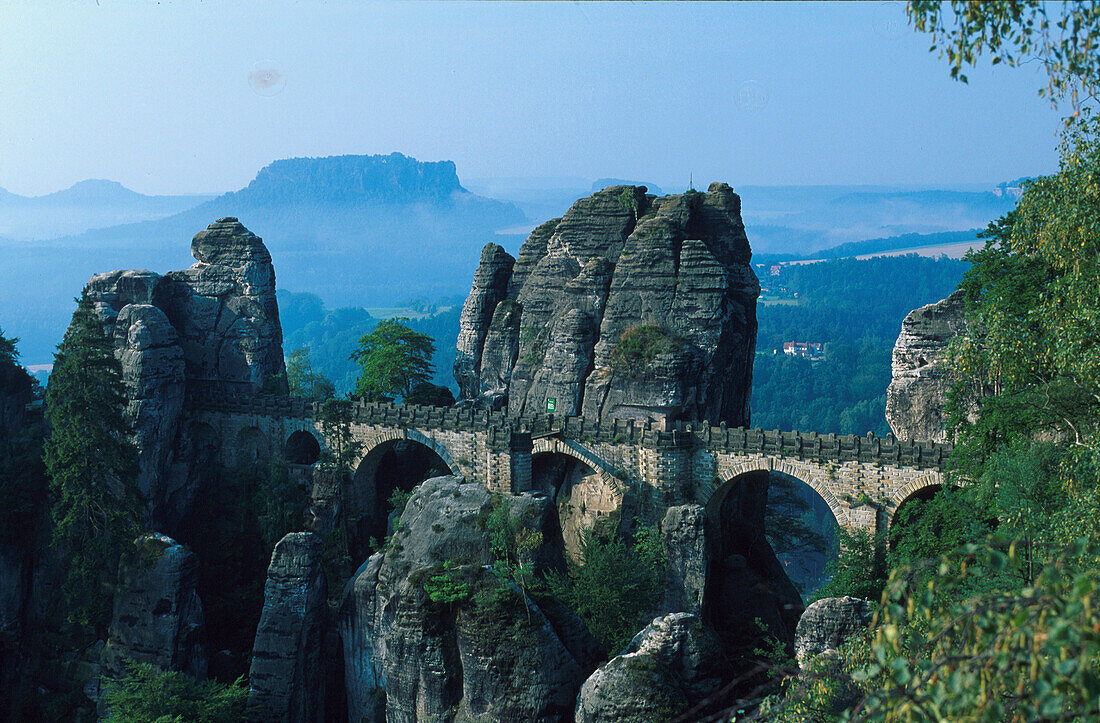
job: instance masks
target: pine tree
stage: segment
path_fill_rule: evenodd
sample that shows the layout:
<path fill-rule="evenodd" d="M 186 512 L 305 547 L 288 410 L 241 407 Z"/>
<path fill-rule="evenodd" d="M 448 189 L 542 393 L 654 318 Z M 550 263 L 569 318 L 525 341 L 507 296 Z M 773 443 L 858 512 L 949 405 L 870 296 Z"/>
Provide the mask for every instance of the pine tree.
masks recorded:
<path fill-rule="evenodd" d="M 63 584 L 71 623 L 102 630 L 108 621 L 111 600 L 110 589 L 116 575 L 119 558 L 139 532 L 142 504 L 136 485 L 137 456 L 124 415 L 125 396 L 121 366 L 86 293 L 80 299 L 70 327 L 58 348 L 46 395 L 46 415 L 50 430 L 45 445 L 45 458 L 52 496 L 52 543 L 67 567 Z"/>
<path fill-rule="evenodd" d="M 433 339 L 410 328 L 397 319 L 382 320 L 373 331 L 360 339 L 359 345 L 350 358 L 358 363 L 362 371 L 356 386 L 356 395 L 368 401 L 382 401 L 400 395 L 405 401 L 412 395 L 414 387 L 431 379 L 434 366 L 431 361 L 436 348 Z"/>

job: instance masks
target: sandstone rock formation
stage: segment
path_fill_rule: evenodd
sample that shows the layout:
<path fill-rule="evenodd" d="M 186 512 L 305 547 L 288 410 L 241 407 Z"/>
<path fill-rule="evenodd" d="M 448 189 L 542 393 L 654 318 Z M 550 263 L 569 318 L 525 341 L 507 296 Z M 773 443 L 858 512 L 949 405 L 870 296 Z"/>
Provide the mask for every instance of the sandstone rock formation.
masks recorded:
<path fill-rule="evenodd" d="M 540 225 L 525 241 L 515 261 L 496 245 L 487 246 L 462 314 L 455 372 L 463 399 L 491 407 L 506 405 L 511 415 L 545 412 L 549 398 L 555 400 L 555 413 L 595 418 L 706 419 L 747 426 L 759 285 L 749 263 L 751 255 L 740 214 L 740 199 L 727 185 L 715 183 L 707 191 L 655 198 L 639 186 L 613 186 L 576 202 L 563 217 Z"/>
<path fill-rule="evenodd" d="M 249 719 L 256 721 L 306 722 L 320 720 L 324 709 L 324 672 L 322 662 L 327 591 L 322 567 L 323 543 L 319 537 L 309 532 L 287 534 L 276 546 L 272 554 L 264 596 L 264 605 L 253 648 L 253 658 L 250 672 Z"/>
<path fill-rule="evenodd" d="M 892 365 L 892 380 L 887 391 L 886 418 L 896 438 L 909 441 L 946 441 L 946 397 L 951 384 L 946 366 L 946 356 L 949 343 L 956 337 L 965 335 L 967 331 L 962 292 L 957 290 L 942 301 L 913 310 L 905 318 L 893 350 Z"/>
<path fill-rule="evenodd" d="M 595 643 L 559 609 L 543 609 L 511 585 L 502 585 L 488 566 L 492 561 L 486 521 L 493 508 L 491 495 L 482 485 L 451 476 L 429 479 L 413 490 L 393 539 L 384 552 L 374 554 L 349 585 L 341 607 L 340 628 L 344 645 L 349 717 L 351 721 L 383 721 L 405 723 L 422 720 L 506 721 L 558 721 L 570 717 L 579 685 L 594 664 Z M 512 519 L 523 529 L 549 532 L 551 502 L 541 494 L 502 497 Z M 449 602 L 432 601 L 425 585 L 441 575 L 467 587 L 468 595 Z M 553 547 L 545 544 L 532 552 L 532 560 L 540 571 L 553 562 Z M 445 576 L 443 561 L 455 564 Z"/>
<path fill-rule="evenodd" d="M 795 645 L 795 654 L 800 666 L 805 667 L 808 661 L 815 656 L 833 651 L 849 639 L 868 629 L 872 616 L 868 601 L 861 598 L 845 596 L 837 598 L 826 598 L 813 602 L 803 613 L 796 628 Z"/>
<path fill-rule="evenodd" d="M 272 260 L 263 242 L 233 218 L 222 218 L 194 237 L 191 251 L 198 262 L 189 269 L 162 275 L 143 270 L 114 271 L 93 276 L 84 288 L 115 346 L 115 353 L 121 364 L 128 397 L 127 417 L 133 428 L 139 455 L 138 487 L 150 502 L 152 519 L 159 525 L 170 530 L 182 516 L 194 492 L 190 458 L 173 465 L 172 455 L 193 453 L 196 444 L 179 425 L 187 391 L 255 393 L 265 386 L 267 391 L 287 393 Z"/>
<path fill-rule="evenodd" d="M 669 508 L 660 524 L 660 528 L 667 553 L 667 583 L 663 608 L 669 611 L 693 613 L 697 615 L 701 613 L 706 584 L 708 566 L 710 561 L 707 546 L 705 509 L 699 505 L 684 505 Z"/>
<path fill-rule="evenodd" d="M 671 720 L 713 695 L 730 676 L 729 665 L 712 635 L 708 633 L 697 616 L 686 613 L 674 613 L 657 618 L 635 637 L 625 652 L 601 666 L 584 682 L 578 700 L 575 723 L 607 723 L 625 721 Z"/>
<path fill-rule="evenodd" d="M 188 269 L 167 273 L 165 309 L 169 319 L 180 334 L 185 357 L 187 380 L 232 391 L 255 392 L 266 383 L 275 384 L 274 391 L 286 392 L 285 367 L 282 352 L 282 335 L 275 293 L 275 276 L 270 256 L 261 239 L 250 232 L 236 218 L 226 217 L 218 220 L 196 235 L 192 242 L 192 255 L 199 261 Z"/>
<path fill-rule="evenodd" d="M 125 674 L 125 661 L 149 663 L 165 670 L 183 671 L 200 680 L 206 678 L 207 666 L 204 614 L 197 592 L 198 562 L 194 554 L 167 536 L 149 533 L 135 541 L 138 551 L 135 561 L 120 571 L 108 641 L 101 654 L 105 672 L 113 678 Z"/>

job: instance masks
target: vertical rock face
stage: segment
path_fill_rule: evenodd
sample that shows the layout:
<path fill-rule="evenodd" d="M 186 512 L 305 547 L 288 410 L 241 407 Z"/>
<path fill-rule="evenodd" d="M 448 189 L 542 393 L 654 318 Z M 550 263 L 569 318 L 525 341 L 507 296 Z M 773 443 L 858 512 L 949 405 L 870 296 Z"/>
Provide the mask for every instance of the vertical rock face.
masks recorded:
<path fill-rule="evenodd" d="M 751 254 L 740 215 L 740 199 L 727 185 L 715 183 L 705 192 L 655 198 L 639 186 L 613 186 L 579 201 L 561 218 L 539 226 L 525 241 L 515 262 L 494 245 L 487 246 L 463 313 L 456 374 L 463 398 L 488 406 L 499 405 L 506 394 L 508 412 L 514 415 L 546 411 L 547 399 L 554 399 L 556 413 L 600 418 L 705 419 L 743 426 L 749 422 L 748 402 L 756 328 L 755 306 L 760 287 L 749 265 Z M 505 291 L 501 278 L 511 275 Z"/>
<path fill-rule="evenodd" d="M 145 270 L 116 271 L 92 276 L 85 288 L 108 335 L 114 339 L 116 356 L 121 364 L 128 401 L 127 414 L 139 452 L 138 487 L 150 502 L 152 521 L 162 529 L 174 530 L 193 497 L 196 460 L 191 458 L 202 443 L 180 427 L 187 387 L 225 392 L 256 393 L 266 384 L 266 392 L 287 393 L 273 266 L 265 244 L 234 218 L 222 218 L 194 237 L 191 251 L 198 262 L 189 269 L 161 275 Z"/>
<path fill-rule="evenodd" d="M 578 700 L 575 723 L 608 723 L 624 721 L 672 720 L 716 692 L 730 673 L 728 664 L 715 641 L 694 614 L 672 613 L 656 619 L 636 636 L 626 651 L 600 667 L 584 682 Z"/>
<path fill-rule="evenodd" d="M 123 370 L 123 380 L 127 387 L 127 416 L 133 428 L 139 455 L 139 476 L 137 482 L 139 490 L 151 500 L 162 496 L 165 486 L 164 474 L 182 410 L 185 390 L 183 353 L 179 343 L 179 337 L 162 310 L 150 304 L 128 304 L 119 312 L 115 325 L 115 349 Z"/>
<path fill-rule="evenodd" d="M 313 532 L 289 533 L 276 546 L 273 552 L 265 588 L 264 605 L 254 644 L 250 673 L 249 718 L 255 721 L 299 722 L 320 720 L 324 710 L 324 676 L 321 662 L 326 606 L 326 587 L 322 569 L 323 543 Z"/>
<path fill-rule="evenodd" d="M 185 389 L 183 352 L 177 334 L 162 309 L 155 305 L 164 301 L 166 282 L 160 275 L 147 271 L 117 271 L 93 276 L 84 289 L 93 303 L 96 314 L 113 340 L 127 393 L 127 420 L 132 427 L 139 454 L 138 489 L 155 504 L 163 492 L 166 466 L 183 404 Z"/>
<path fill-rule="evenodd" d="M 667 570 L 667 581 L 664 605 L 664 610 L 697 614 L 701 612 L 706 583 L 707 568 L 709 561 L 706 537 L 706 524 L 705 509 L 699 505 L 684 505 L 669 508 L 660 524 L 660 529 L 668 555 Z"/>
<path fill-rule="evenodd" d="M 101 655 L 105 672 L 114 678 L 125 673 L 125 660 L 152 664 L 164 670 L 184 671 L 200 680 L 206 677 L 207 667 L 204 614 L 196 589 L 198 574 L 198 562 L 194 554 L 164 535 L 148 534 L 137 540 L 138 553 L 136 561 L 120 571 L 119 589 L 114 600 L 114 608 L 108 641 Z"/>
<path fill-rule="evenodd" d="M 887 391 L 886 418 L 896 437 L 902 440 L 946 442 L 946 399 L 951 383 L 946 365 L 946 356 L 949 344 L 955 337 L 967 335 L 967 329 L 962 292 L 956 291 L 942 301 L 913 310 L 905 318 L 893 350 L 892 365 L 892 380 Z"/>
<path fill-rule="evenodd" d="M 493 391 L 495 387 L 482 388 L 481 359 L 486 337 L 489 331 L 497 305 L 506 298 L 509 282 L 515 260 L 498 245 L 490 243 L 484 247 L 474 278 L 471 292 L 464 304 L 460 319 L 460 329 L 456 347 L 456 360 L 454 364 L 454 373 L 460 387 L 469 396 L 477 396 L 485 392 Z M 486 382 L 491 385 L 495 381 L 490 374 Z M 500 392 L 505 390 L 507 383 L 506 378 Z"/>
<path fill-rule="evenodd" d="M 522 596 L 517 587 L 502 584 L 487 566 L 492 560 L 486 522 L 493 509 L 491 495 L 482 485 L 451 476 L 426 480 L 413 491 L 387 550 L 372 557 L 349 585 L 341 608 L 340 630 L 343 639 L 350 720 L 410 723 L 417 721 L 559 721 L 570 717 L 580 684 L 591 667 L 595 641 L 564 610 L 543 608 Z M 552 522 L 551 501 L 542 495 L 527 494 L 502 498 L 510 516 L 523 530 L 540 531 Z M 448 603 L 430 598 L 428 586 L 445 578 L 443 562 L 448 559 L 453 564 L 448 580 L 468 593 Z M 532 552 L 536 573 L 545 568 L 548 545 Z"/>
<path fill-rule="evenodd" d="M 250 232 L 236 218 L 228 217 L 217 221 L 196 235 L 192 242 L 192 255 L 199 261 L 188 270 L 167 273 L 164 306 L 168 317 L 181 336 L 188 381 L 212 385 L 228 391 L 255 392 L 266 382 L 278 384 L 276 390 L 286 394 L 285 367 L 282 354 L 282 337 L 275 292 L 275 276 L 270 256 L 261 239 Z"/>
<path fill-rule="evenodd" d="M 838 598 L 825 598 L 814 602 L 804 611 L 797 625 L 795 641 L 795 653 L 800 666 L 804 666 L 813 657 L 836 649 L 850 638 L 866 630 L 871 622 L 872 616 L 868 601 L 861 598 L 845 596 Z"/>

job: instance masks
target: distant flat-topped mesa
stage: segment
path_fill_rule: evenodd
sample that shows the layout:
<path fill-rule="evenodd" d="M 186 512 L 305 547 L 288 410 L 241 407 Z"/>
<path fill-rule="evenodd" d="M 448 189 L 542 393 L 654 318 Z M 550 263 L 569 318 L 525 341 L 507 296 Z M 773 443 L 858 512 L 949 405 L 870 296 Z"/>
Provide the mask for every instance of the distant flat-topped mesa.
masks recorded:
<path fill-rule="evenodd" d="M 724 183 L 713 183 L 707 191 L 655 197 L 643 186 L 612 186 L 576 202 L 562 218 L 545 222 L 529 235 L 515 260 L 496 244 L 486 245 L 460 320 L 455 373 L 465 403 L 506 410 L 511 415 L 551 412 L 597 419 L 628 418 L 664 421 L 707 419 L 735 426 L 748 426 L 752 363 L 757 328 L 756 305 L 760 285 L 750 266 L 751 253 L 740 214 L 740 198 Z"/>

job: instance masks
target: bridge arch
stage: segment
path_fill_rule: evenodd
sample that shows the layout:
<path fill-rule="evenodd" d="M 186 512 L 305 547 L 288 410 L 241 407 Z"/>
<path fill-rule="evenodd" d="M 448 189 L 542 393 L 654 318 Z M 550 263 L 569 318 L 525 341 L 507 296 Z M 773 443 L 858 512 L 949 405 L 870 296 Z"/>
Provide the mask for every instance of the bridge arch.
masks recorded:
<path fill-rule="evenodd" d="M 827 487 L 828 472 L 824 469 L 815 469 L 808 465 L 800 464 L 795 460 L 771 457 L 751 457 L 734 460 L 720 459 L 717 465 L 713 486 L 700 488 L 701 499 L 697 498 L 699 504 L 709 505 L 716 492 L 740 476 L 752 472 L 779 472 L 804 484 L 814 491 L 828 506 L 838 524 L 842 527 L 849 528 L 852 519 L 848 509 Z"/>
<path fill-rule="evenodd" d="M 298 430 L 291 433 L 284 443 L 284 459 L 291 464 L 308 466 L 314 464 L 319 460 L 321 452 L 321 443 L 314 434 L 305 430 Z"/>
<path fill-rule="evenodd" d="M 615 491 L 620 502 L 625 492 L 625 485 L 615 473 L 615 469 L 602 459 L 579 445 L 569 443 L 563 440 L 555 438 L 543 438 L 533 441 L 531 450 L 532 458 L 541 454 L 559 454 L 573 459 L 584 464 L 594 471 L 600 478 L 602 482 Z"/>
<path fill-rule="evenodd" d="M 767 512 L 770 478 L 774 471 L 765 465 L 745 469 L 718 483 L 704 503 L 707 546 L 711 550 L 702 601 L 702 611 L 726 646 L 735 649 L 758 644 L 761 638 L 761 627 L 780 640 L 793 640 L 796 625 L 803 609 L 801 594 L 788 575 L 785 567 L 768 542 L 765 519 Z"/>
<path fill-rule="evenodd" d="M 265 464 L 271 459 L 272 449 L 269 437 L 257 426 L 247 426 L 240 429 L 236 436 L 236 457 L 235 461 L 239 464 Z"/>
<path fill-rule="evenodd" d="M 351 534 L 350 546 L 356 557 L 366 557 L 371 540 L 379 542 L 392 532 L 396 519 L 395 514 L 409 493 L 423 480 L 436 476 L 459 473 L 452 456 L 444 445 L 416 430 L 394 429 L 379 433 L 369 441 L 355 469 L 346 499 L 346 514 Z"/>
<path fill-rule="evenodd" d="M 561 537 L 560 542 L 567 555 L 576 563 L 583 563 L 583 542 L 589 534 L 612 534 L 617 530 L 624 499 L 625 488 L 622 482 L 607 469 L 607 465 L 583 449 L 557 439 L 539 439 L 532 444 L 531 467 L 531 485 L 534 490 L 547 494 L 554 504 Z"/>
<path fill-rule="evenodd" d="M 891 495 L 887 523 L 887 529 L 892 527 L 902 506 L 913 499 L 932 495 L 936 491 L 947 486 L 943 474 L 939 470 L 929 470 L 899 488 Z"/>

